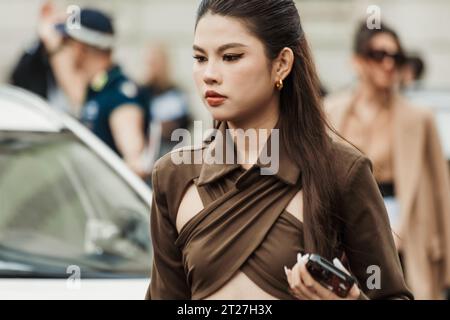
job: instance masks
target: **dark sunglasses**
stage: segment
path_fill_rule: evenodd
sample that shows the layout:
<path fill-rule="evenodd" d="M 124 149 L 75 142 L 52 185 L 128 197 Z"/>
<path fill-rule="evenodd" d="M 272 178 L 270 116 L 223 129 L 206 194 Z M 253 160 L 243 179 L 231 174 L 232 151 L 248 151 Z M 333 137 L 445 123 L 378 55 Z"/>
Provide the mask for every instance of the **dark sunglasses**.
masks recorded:
<path fill-rule="evenodd" d="M 401 66 L 406 62 L 406 58 L 403 54 L 399 53 L 396 53 L 392 54 L 387 52 L 383 50 L 370 50 L 366 52 L 365 56 L 370 59 L 379 63 L 380 63 L 387 57 L 393 59 L 396 65 L 397 66 Z"/>

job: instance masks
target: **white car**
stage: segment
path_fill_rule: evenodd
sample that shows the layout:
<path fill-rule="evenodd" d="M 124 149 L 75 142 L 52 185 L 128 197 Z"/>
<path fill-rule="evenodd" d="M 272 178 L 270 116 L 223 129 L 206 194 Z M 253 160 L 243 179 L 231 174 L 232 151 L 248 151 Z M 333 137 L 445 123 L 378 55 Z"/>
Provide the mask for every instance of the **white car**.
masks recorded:
<path fill-rule="evenodd" d="M 0 299 L 143 299 L 148 285 L 152 258 L 152 249 L 149 232 L 149 217 L 151 202 L 151 189 L 129 170 L 118 156 L 75 119 L 54 110 L 41 99 L 25 91 L 8 86 L 1 86 L 0 91 Z"/>

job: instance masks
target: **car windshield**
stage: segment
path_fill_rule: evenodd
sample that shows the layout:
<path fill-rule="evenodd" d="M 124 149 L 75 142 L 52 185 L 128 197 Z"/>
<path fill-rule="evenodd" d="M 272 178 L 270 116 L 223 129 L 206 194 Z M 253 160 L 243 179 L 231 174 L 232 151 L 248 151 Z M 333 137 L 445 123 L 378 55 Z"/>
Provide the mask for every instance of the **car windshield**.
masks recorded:
<path fill-rule="evenodd" d="M 149 235 L 149 207 L 119 175 L 91 150 L 70 133 L 0 132 L 0 276 L 45 275 L 66 277 L 69 266 L 78 266 L 85 275 L 102 276 L 146 276 L 150 273 L 151 259 L 151 245 Z"/>

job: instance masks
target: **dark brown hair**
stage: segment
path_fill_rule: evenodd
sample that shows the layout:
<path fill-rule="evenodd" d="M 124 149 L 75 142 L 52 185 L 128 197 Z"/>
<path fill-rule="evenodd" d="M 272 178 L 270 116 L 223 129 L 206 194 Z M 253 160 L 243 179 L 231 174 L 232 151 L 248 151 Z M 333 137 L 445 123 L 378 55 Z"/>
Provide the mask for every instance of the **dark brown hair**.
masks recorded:
<path fill-rule="evenodd" d="M 364 56 L 370 48 L 370 42 L 375 35 L 382 34 L 388 34 L 393 38 L 397 45 L 400 54 L 404 55 L 404 51 L 399 37 L 397 33 L 391 28 L 385 24 L 381 24 L 379 28 L 375 28 L 371 29 L 367 27 L 367 23 L 365 21 L 360 23 L 358 26 L 355 34 L 353 46 L 353 50 L 355 54 Z"/>
<path fill-rule="evenodd" d="M 414 80 L 420 80 L 423 76 L 425 72 L 426 69 L 424 60 L 419 56 L 417 55 L 412 56 L 410 55 L 406 60 L 406 66 L 410 67 L 412 69 L 414 76 Z"/>
<path fill-rule="evenodd" d="M 318 253 L 329 258 L 333 256 L 338 234 L 334 219 L 337 194 L 336 196 L 335 176 L 330 157 L 332 143 L 327 131 L 328 126 L 321 103 L 319 82 L 308 44 L 301 26 L 299 14 L 293 0 L 202 0 L 198 8 L 196 25 L 203 16 L 209 12 L 217 15 L 233 17 L 242 20 L 253 34 L 263 42 L 269 61 L 273 61 L 286 46 L 294 52 L 294 64 L 292 70 L 284 82 L 280 97 L 280 133 L 286 144 L 289 155 L 301 168 L 301 175 L 304 197 L 304 225 L 305 249 L 309 252 Z"/>

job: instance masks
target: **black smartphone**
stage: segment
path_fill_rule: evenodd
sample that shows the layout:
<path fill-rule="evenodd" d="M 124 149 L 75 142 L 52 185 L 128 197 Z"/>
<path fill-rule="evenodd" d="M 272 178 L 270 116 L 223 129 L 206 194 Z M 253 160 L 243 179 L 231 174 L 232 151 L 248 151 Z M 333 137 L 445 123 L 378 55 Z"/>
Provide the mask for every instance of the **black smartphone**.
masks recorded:
<path fill-rule="evenodd" d="M 315 254 L 311 254 L 306 264 L 307 269 L 313 278 L 323 286 L 328 289 L 334 292 L 338 297 L 345 298 L 348 294 L 353 285 L 356 283 L 356 279 L 352 276 L 343 271 L 338 268 L 332 263 L 327 260 L 319 255 Z"/>

